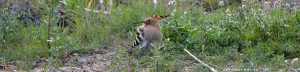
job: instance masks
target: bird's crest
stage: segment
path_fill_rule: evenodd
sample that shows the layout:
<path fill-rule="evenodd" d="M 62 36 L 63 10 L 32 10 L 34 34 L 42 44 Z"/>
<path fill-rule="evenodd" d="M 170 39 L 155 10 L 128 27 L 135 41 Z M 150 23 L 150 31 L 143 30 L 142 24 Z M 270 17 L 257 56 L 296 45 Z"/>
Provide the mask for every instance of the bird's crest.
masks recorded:
<path fill-rule="evenodd" d="M 169 16 L 170 15 L 162 16 L 154 15 L 149 17 L 155 19 L 160 20 Z"/>
<path fill-rule="evenodd" d="M 147 23 L 147 21 L 151 20 L 149 19 L 154 20 L 160 20 L 165 18 L 169 16 L 170 15 L 162 16 L 154 15 L 152 16 L 151 16 L 147 18 L 143 21 L 141 21 L 133 23 L 134 24 Z"/>

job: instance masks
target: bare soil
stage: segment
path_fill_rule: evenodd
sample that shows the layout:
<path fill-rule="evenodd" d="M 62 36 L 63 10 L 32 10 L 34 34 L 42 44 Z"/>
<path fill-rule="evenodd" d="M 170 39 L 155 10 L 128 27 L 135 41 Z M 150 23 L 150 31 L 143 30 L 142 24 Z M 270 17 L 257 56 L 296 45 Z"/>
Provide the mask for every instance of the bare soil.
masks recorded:
<path fill-rule="evenodd" d="M 65 66 L 56 68 L 50 68 L 45 71 L 65 72 L 100 72 L 107 71 L 107 67 L 111 64 L 111 59 L 110 59 L 115 52 L 111 49 L 113 48 L 105 47 L 103 48 L 95 49 L 91 50 L 88 54 L 81 54 L 75 53 L 66 57 L 62 60 L 64 64 L 63 65 Z M 33 69 L 32 72 L 43 72 L 46 70 L 40 67 L 37 67 Z"/>

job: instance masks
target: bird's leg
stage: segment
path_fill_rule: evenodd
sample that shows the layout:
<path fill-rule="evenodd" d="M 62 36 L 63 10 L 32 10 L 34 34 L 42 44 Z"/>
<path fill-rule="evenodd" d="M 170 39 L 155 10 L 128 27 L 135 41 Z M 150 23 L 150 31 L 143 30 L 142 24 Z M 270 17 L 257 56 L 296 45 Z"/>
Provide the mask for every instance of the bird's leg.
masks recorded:
<path fill-rule="evenodd" d="M 154 46 L 151 42 L 151 44 L 149 44 L 150 48 L 154 48 Z"/>
<path fill-rule="evenodd" d="M 148 46 L 148 42 L 143 42 L 142 47 L 141 45 L 142 50 L 143 48 L 147 48 Z"/>
<path fill-rule="evenodd" d="M 152 51 L 151 50 L 151 48 L 155 47 L 150 43 L 148 42 L 144 42 L 141 48 L 145 51 L 148 52 Z"/>

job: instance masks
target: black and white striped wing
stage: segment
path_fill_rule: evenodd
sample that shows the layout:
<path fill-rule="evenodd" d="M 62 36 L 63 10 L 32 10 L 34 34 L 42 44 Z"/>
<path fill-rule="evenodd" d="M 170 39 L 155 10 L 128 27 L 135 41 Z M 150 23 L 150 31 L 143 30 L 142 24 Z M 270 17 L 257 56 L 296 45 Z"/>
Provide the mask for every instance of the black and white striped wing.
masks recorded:
<path fill-rule="evenodd" d="M 130 49 L 127 50 L 128 53 L 131 53 L 131 50 L 137 46 L 140 46 L 138 45 L 142 44 L 144 36 L 144 32 L 143 34 L 144 30 L 144 27 L 141 27 L 137 28 L 137 30 L 136 37 L 133 44 Z"/>
<path fill-rule="evenodd" d="M 143 41 L 144 35 L 143 31 L 144 33 L 144 28 L 142 27 L 141 27 L 137 28 L 137 30 L 136 37 L 132 46 L 132 48 L 136 48 L 134 47 L 139 46 Z"/>

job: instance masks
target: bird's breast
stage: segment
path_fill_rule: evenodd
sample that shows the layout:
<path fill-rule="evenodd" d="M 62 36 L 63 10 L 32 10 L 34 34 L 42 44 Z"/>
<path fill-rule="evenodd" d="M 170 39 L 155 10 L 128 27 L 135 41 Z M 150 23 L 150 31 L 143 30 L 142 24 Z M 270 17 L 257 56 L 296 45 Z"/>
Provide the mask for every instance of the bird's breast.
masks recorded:
<path fill-rule="evenodd" d="M 157 41 L 161 41 L 162 39 L 162 33 L 160 29 L 156 27 L 145 27 L 144 33 L 145 35 L 145 37 L 144 37 L 146 41 L 151 42 L 151 43 Z"/>

